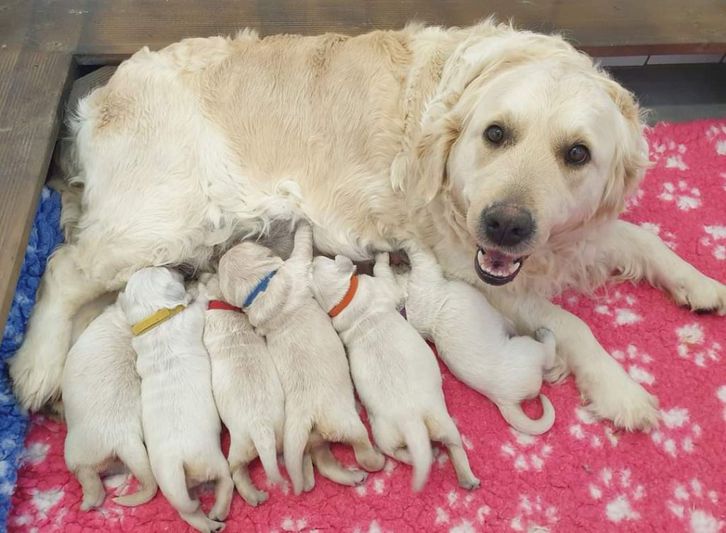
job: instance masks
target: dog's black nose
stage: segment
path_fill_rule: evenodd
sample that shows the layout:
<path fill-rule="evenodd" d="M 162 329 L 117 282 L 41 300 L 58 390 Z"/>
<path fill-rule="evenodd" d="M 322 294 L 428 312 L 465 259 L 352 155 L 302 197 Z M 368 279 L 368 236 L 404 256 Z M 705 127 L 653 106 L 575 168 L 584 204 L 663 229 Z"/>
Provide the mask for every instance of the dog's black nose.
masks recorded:
<path fill-rule="evenodd" d="M 509 205 L 492 205 L 481 212 L 481 228 L 488 239 L 493 243 L 503 246 L 513 246 L 522 243 L 533 235 L 535 228 L 534 221 L 529 211 L 521 207 Z"/>

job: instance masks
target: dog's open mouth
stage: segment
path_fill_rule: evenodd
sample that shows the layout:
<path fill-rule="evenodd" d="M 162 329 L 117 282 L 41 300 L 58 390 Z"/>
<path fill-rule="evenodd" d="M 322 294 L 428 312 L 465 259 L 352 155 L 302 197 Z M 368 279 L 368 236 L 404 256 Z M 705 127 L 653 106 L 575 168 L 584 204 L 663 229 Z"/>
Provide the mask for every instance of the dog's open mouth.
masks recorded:
<path fill-rule="evenodd" d="M 526 256 L 518 257 L 514 257 L 493 249 L 486 250 L 482 248 L 478 248 L 475 260 L 475 269 L 479 277 L 485 282 L 492 285 L 503 285 L 513 280 L 520 271 Z"/>

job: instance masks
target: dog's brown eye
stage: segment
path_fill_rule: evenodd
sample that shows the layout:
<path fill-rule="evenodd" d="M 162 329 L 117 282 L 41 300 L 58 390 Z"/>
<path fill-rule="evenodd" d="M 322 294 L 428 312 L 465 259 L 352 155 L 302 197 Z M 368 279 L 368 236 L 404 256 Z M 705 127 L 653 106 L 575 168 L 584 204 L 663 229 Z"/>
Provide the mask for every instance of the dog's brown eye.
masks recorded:
<path fill-rule="evenodd" d="M 490 125 L 485 131 L 484 135 L 488 141 L 494 144 L 499 144 L 503 141 L 505 136 L 504 131 L 500 126 L 496 125 Z"/>
<path fill-rule="evenodd" d="M 581 165 L 589 161 L 590 157 L 590 153 L 587 147 L 581 144 L 576 144 L 569 148 L 566 154 L 565 159 L 568 164 L 577 165 Z"/>

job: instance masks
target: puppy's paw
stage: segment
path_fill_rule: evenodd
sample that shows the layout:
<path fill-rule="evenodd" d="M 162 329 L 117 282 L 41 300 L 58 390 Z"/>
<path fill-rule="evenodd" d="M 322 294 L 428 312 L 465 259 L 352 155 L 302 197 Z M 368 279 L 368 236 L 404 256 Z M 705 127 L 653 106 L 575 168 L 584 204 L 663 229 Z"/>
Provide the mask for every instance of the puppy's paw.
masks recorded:
<path fill-rule="evenodd" d="M 461 487 L 467 490 L 474 490 L 480 487 L 480 480 L 477 478 L 472 476 L 463 479 L 459 478 L 458 482 Z"/>
<path fill-rule="evenodd" d="M 648 430 L 656 426 L 659 418 L 658 401 L 656 397 L 650 394 L 640 385 L 623 372 L 617 379 L 607 379 L 607 372 L 595 380 L 588 386 L 582 388 L 582 392 L 589 401 L 588 410 L 598 417 L 612 420 L 614 424 L 629 431 L 638 430 Z"/>
<path fill-rule="evenodd" d="M 679 305 L 685 306 L 698 313 L 714 313 L 722 316 L 726 315 L 726 285 L 694 271 L 694 273 L 684 277 L 674 284 L 670 291 L 671 295 Z"/>
<path fill-rule="evenodd" d="M 556 355 L 553 363 L 547 368 L 545 368 L 544 379 L 549 383 L 560 383 L 571 373 L 563 357 Z"/>

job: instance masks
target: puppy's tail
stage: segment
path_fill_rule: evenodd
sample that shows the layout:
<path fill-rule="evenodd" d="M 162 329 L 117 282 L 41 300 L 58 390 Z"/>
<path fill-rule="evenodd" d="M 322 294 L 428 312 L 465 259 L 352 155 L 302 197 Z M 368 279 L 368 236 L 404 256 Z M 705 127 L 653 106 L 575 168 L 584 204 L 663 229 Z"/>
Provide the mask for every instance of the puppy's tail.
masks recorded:
<path fill-rule="evenodd" d="M 498 407 L 503 417 L 513 428 L 522 433 L 533 435 L 540 435 L 550 430 L 554 423 L 555 419 L 555 411 L 551 402 L 544 394 L 540 394 L 539 397 L 542 403 L 543 409 L 543 415 L 538 419 L 531 419 L 525 414 L 520 405 L 516 403 L 498 404 Z"/>
<path fill-rule="evenodd" d="M 268 426 L 263 426 L 254 430 L 251 435 L 252 440 L 260 458 L 264 470 L 269 481 L 274 484 L 278 484 L 282 482 L 282 477 L 278 467 L 276 439 L 274 429 Z"/>
<path fill-rule="evenodd" d="M 283 452 L 285 464 L 288 474 L 292 482 L 294 494 L 298 495 L 303 491 L 304 485 L 303 462 L 303 457 L 308 441 L 312 425 L 310 421 L 301 416 L 297 417 L 293 416 L 287 416 L 285 423 Z"/>
<path fill-rule="evenodd" d="M 143 504 L 151 500 L 155 495 L 157 491 L 157 484 L 152 472 L 147 453 L 143 443 L 139 440 L 133 440 L 128 442 L 117 451 L 119 459 L 125 464 L 136 478 L 140 484 L 140 488 L 134 493 L 121 496 L 114 498 L 113 501 L 118 504 L 124 506 L 135 506 Z"/>
<path fill-rule="evenodd" d="M 403 428 L 403 437 L 410 455 L 413 468 L 413 474 L 412 487 L 415 492 L 421 491 L 428 478 L 432 462 L 432 450 L 428 430 L 423 420 L 410 420 Z"/>
<path fill-rule="evenodd" d="M 180 458 L 166 458 L 157 470 L 157 481 L 162 492 L 171 505 L 181 514 L 193 514 L 199 509 L 200 505 L 199 501 L 190 497 L 187 487 L 184 465 Z"/>

